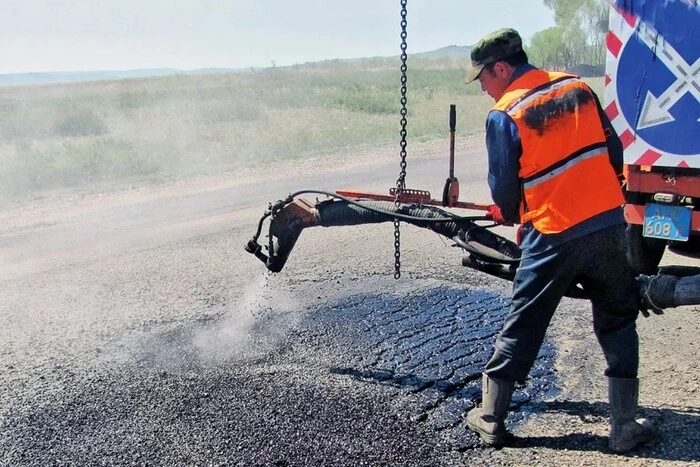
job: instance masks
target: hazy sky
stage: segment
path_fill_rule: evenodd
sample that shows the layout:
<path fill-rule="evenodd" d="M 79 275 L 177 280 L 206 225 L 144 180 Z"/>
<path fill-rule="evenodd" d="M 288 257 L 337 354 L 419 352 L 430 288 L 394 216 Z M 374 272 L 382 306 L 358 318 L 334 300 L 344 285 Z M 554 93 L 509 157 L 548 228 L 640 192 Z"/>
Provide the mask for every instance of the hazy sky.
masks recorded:
<path fill-rule="evenodd" d="M 189 69 L 208 67 L 231 68 L 293 64 L 332 58 L 395 55 L 400 53 L 400 0 L 39 0 L 0 0 L 0 73 L 42 71 L 118 70 L 167 67 Z M 487 32 L 505 26 L 517 28 L 525 39 L 540 30 L 553 26 L 553 15 L 540 0 L 408 0 L 408 53 L 422 52 L 450 45 L 471 45 Z"/>

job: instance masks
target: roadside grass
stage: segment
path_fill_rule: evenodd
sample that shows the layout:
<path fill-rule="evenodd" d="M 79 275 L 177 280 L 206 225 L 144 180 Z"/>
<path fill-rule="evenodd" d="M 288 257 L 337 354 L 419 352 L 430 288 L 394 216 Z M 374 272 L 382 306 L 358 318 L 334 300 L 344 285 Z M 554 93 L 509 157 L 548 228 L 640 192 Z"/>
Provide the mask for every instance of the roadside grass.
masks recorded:
<path fill-rule="evenodd" d="M 0 198 L 11 199 L 39 195 L 42 191 L 151 181 L 233 171 L 271 161 L 316 157 L 360 146 L 366 147 L 400 141 L 400 77 L 398 61 L 368 59 L 354 62 L 333 61 L 283 68 L 271 68 L 238 73 L 199 75 L 179 75 L 154 78 L 55 85 L 0 88 Z M 409 64 L 408 87 L 408 138 L 422 141 L 447 137 L 449 104 L 458 105 L 457 132 L 462 135 L 480 132 L 491 101 L 476 84 L 462 85 L 464 72 L 456 61 L 418 60 Z"/>

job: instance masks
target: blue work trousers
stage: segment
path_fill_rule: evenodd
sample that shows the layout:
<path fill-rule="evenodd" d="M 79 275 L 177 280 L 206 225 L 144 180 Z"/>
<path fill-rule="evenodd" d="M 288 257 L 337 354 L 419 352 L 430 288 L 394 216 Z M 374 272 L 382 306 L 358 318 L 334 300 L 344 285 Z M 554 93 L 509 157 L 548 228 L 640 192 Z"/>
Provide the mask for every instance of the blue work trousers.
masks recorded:
<path fill-rule="evenodd" d="M 624 226 L 615 225 L 576 239 L 534 256 L 523 258 L 514 280 L 511 309 L 495 342 L 495 351 L 484 371 L 489 377 L 504 380 L 524 382 L 537 356 L 552 317 L 566 290 L 573 284 L 580 284 L 588 294 L 592 303 L 593 329 L 607 361 L 606 376 L 620 378 L 636 378 L 639 358 L 636 324 L 638 313 L 637 283 L 625 255 Z"/>

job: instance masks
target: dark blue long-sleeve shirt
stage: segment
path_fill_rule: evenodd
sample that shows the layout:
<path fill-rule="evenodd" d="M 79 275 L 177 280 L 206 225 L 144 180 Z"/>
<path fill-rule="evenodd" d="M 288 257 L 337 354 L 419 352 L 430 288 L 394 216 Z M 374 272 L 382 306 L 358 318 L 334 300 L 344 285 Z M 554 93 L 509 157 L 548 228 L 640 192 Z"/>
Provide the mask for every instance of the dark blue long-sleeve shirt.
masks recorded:
<path fill-rule="evenodd" d="M 507 221 L 519 223 L 519 212 L 522 196 L 522 181 L 519 176 L 520 160 L 522 149 L 518 128 L 510 116 L 505 111 L 491 110 L 486 121 L 486 143 L 488 155 L 488 181 L 493 201 L 498 205 Z M 521 234 L 521 247 L 524 256 L 534 255 L 576 238 L 615 224 L 625 223 L 622 208 L 614 208 L 584 221 L 558 234 L 543 234 L 536 230 L 530 222 L 523 224 Z M 607 139 L 608 151 L 611 163 L 617 174 L 621 174 L 623 165 L 623 147 L 608 118 L 596 98 L 600 116 Z M 519 66 L 513 75 L 512 81 L 536 68 L 528 64 Z"/>

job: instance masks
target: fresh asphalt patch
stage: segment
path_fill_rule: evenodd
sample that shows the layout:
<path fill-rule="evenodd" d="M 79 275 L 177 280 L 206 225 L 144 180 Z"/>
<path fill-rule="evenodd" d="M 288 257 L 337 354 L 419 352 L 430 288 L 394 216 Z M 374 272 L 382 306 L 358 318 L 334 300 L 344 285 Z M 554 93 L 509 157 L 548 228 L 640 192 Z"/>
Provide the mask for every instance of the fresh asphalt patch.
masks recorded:
<path fill-rule="evenodd" d="M 393 465 L 445 465 L 467 461 L 470 451 L 481 446 L 477 438 L 464 429 L 464 414 L 480 401 L 482 368 L 490 356 L 495 337 L 508 310 L 508 299 L 490 292 L 465 290 L 448 284 L 412 282 L 400 290 L 369 280 L 345 294 L 309 305 L 276 303 L 248 312 L 225 315 L 212 319 L 157 324 L 145 329 L 126 331 L 105 354 L 97 363 L 81 371 L 57 369 L 65 373 L 50 390 L 15 396 L 0 425 L 0 463 L 4 465 L 322 465 L 388 464 Z M 545 343 L 527 385 L 516 390 L 509 423 L 518 423 L 538 401 L 557 392 L 553 347 Z"/>

